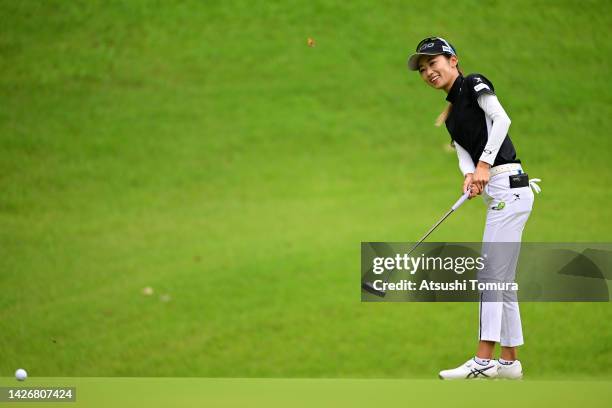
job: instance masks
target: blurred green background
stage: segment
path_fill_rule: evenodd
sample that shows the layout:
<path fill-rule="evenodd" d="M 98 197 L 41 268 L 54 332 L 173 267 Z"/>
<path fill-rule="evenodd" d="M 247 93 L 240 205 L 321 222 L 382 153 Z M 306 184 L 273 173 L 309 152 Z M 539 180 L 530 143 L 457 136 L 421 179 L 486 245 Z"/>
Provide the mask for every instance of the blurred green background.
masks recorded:
<path fill-rule="evenodd" d="M 464 73 L 479 72 L 490 78 L 512 122 L 510 133 L 528 174 L 544 179 L 524 241 L 611 241 L 611 112 L 610 77 L 612 9 L 610 1 L 257 2 L 239 1 L 0 1 L 0 375 L 9 377 L 18 366 L 37 376 L 380 377 L 434 378 L 440 369 L 458 365 L 473 354 L 477 335 L 477 306 L 473 304 L 360 304 L 360 241 L 411 241 L 417 239 L 459 196 L 462 178 L 446 132 L 432 124 L 445 105 L 445 93 L 428 88 L 406 65 L 407 57 L 425 35 L 443 35 L 457 48 Z M 611 304 L 522 304 L 526 345 L 519 350 L 528 378 L 612 378 Z M 465 206 L 431 237 L 438 241 L 479 241 L 484 225 L 485 206 L 478 199 Z M 156 291 L 150 297 L 141 293 L 148 285 Z M 306 46 L 307 37 L 316 39 L 316 48 Z"/>

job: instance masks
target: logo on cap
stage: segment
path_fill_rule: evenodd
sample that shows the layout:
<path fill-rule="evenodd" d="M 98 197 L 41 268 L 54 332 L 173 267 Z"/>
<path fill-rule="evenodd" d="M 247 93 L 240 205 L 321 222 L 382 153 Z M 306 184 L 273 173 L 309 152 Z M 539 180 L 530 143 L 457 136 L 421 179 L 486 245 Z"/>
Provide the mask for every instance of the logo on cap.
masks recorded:
<path fill-rule="evenodd" d="M 421 45 L 420 51 L 424 50 L 425 49 L 433 47 L 436 44 L 432 42 L 433 43 L 428 43 L 423 45 L 422 47 Z"/>

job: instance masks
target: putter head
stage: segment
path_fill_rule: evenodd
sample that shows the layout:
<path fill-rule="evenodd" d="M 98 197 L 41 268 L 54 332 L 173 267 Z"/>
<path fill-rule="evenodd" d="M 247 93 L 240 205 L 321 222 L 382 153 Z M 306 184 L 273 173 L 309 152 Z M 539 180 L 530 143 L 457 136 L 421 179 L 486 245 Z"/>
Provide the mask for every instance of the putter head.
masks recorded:
<path fill-rule="evenodd" d="M 370 293 L 379 297 L 385 297 L 386 293 L 385 291 L 378 290 L 374 288 L 372 283 L 368 282 L 363 282 L 361 286 L 363 290 L 364 290 Z"/>

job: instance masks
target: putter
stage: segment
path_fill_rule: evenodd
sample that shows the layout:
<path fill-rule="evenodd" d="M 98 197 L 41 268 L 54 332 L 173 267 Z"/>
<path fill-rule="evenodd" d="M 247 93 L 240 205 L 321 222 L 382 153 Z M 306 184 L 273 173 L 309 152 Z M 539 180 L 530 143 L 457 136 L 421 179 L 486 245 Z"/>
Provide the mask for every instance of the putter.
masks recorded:
<path fill-rule="evenodd" d="M 416 243 L 412 246 L 406 255 L 410 255 L 436 228 L 456 210 L 469 198 L 470 192 L 469 188 L 455 203 L 437 223 L 430 228 L 424 236 Z M 387 293 L 385 291 L 374 288 L 373 283 L 369 282 L 362 282 L 362 289 L 372 294 L 380 297 L 384 297 Z M 383 286 L 388 282 L 393 270 L 390 270 L 383 282 Z"/>

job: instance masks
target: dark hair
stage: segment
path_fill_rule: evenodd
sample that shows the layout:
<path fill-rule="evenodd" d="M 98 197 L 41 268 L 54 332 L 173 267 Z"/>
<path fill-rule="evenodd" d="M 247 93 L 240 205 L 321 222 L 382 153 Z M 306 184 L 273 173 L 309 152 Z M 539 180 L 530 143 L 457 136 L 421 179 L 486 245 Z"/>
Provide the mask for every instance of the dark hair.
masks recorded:
<path fill-rule="evenodd" d="M 459 74 L 463 76 L 463 70 L 459 67 L 459 63 L 457 63 L 456 68 L 458 70 Z M 445 54 L 441 54 L 444 55 L 449 61 L 452 56 L 453 55 Z M 459 58 L 456 55 L 454 56 L 457 58 Z"/>

